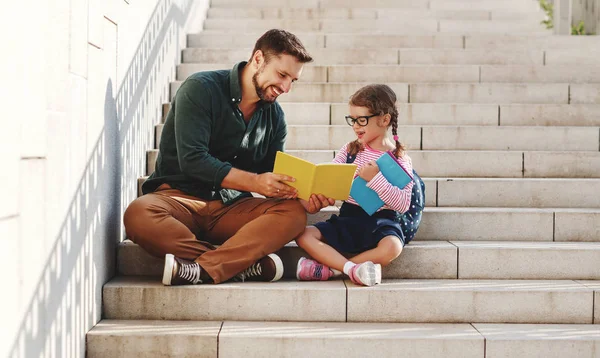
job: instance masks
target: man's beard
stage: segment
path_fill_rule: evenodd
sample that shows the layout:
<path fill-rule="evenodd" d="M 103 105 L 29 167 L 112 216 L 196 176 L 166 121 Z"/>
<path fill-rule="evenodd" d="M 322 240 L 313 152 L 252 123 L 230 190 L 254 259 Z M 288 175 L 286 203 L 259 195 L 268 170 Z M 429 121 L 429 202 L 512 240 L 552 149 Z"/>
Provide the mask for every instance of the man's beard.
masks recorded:
<path fill-rule="evenodd" d="M 276 97 L 272 98 L 266 98 L 265 93 L 266 89 L 261 88 L 258 83 L 257 79 L 259 74 L 263 72 L 261 67 L 254 75 L 253 74 L 252 81 L 256 92 L 259 98 L 263 101 L 270 103 L 272 103 L 276 101 Z"/>

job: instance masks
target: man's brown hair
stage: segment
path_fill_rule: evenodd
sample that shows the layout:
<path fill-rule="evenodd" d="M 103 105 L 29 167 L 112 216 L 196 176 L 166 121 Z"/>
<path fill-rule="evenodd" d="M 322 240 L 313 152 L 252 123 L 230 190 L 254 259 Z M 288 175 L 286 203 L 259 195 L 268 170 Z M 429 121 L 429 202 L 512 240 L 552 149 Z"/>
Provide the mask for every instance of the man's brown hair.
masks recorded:
<path fill-rule="evenodd" d="M 262 52 L 266 62 L 268 62 L 272 56 L 278 56 L 284 54 L 290 55 L 296 58 L 299 62 L 304 63 L 312 62 L 313 59 L 302 44 L 300 40 L 293 34 L 284 30 L 278 29 L 271 29 L 266 32 L 258 39 L 252 52 L 253 57 L 258 49 Z"/>

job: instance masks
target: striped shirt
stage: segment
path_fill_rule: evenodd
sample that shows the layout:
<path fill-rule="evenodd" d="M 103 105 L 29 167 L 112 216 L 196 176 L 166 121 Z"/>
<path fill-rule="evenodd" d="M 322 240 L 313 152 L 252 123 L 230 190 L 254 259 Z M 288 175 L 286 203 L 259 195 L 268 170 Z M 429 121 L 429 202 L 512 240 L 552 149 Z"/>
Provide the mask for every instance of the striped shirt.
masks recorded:
<path fill-rule="evenodd" d="M 385 204 L 380 210 L 385 209 L 391 209 L 403 214 L 409 209 L 414 182 L 411 182 L 401 189 L 393 185 L 379 171 L 374 178 L 367 183 L 368 187 L 376 192 Z M 354 163 L 358 166 L 354 177 L 358 177 L 358 169 L 359 169 L 370 162 L 375 161 L 386 152 L 377 150 L 365 145 L 363 150 L 357 153 Z M 406 153 L 402 158 L 397 158 L 397 162 L 409 173 L 412 173 L 412 161 Z M 348 144 L 346 144 L 339 151 L 333 161 L 335 163 L 346 163 L 348 154 L 347 150 Z M 359 204 L 350 196 L 346 202 L 356 205 Z"/>

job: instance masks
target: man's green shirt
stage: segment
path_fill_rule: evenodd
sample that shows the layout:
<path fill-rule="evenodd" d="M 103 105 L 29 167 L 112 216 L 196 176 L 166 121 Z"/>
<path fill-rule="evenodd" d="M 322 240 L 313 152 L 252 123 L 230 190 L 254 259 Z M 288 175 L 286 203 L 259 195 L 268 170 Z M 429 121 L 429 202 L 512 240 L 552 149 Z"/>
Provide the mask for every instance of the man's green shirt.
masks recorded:
<path fill-rule="evenodd" d="M 247 124 L 238 105 L 242 98 L 241 85 L 239 76 L 246 62 L 242 62 L 235 65 L 232 70 L 225 70 L 202 72 L 194 74 L 184 81 L 173 100 L 163 128 L 155 171 L 143 185 L 142 189 L 144 194 L 154 191 L 158 186 L 165 183 L 188 194 L 207 200 L 222 200 L 227 204 L 243 197 L 250 197 L 250 193 L 221 188 L 221 183 L 233 167 L 249 172 L 260 173 L 272 171 L 277 150 L 283 151 L 287 130 L 283 111 L 278 103 L 259 102 L 257 109 Z"/>

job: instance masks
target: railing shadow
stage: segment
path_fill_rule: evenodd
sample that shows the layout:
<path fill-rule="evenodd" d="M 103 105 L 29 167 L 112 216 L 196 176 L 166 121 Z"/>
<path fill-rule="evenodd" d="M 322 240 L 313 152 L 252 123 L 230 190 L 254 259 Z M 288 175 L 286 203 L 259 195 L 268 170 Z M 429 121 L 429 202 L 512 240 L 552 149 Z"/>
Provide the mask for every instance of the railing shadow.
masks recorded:
<path fill-rule="evenodd" d="M 123 238 L 122 214 L 126 206 L 137 194 L 136 178 L 144 174 L 146 150 L 153 147 L 153 127 L 161 120 L 161 104 L 168 99 L 170 82 L 174 79 L 181 51 L 179 38 L 193 5 L 194 0 L 164 0 L 157 4 L 117 93 L 113 93 L 113 82 L 118 79 L 107 78 L 104 107 L 104 125 L 76 189 L 68 210 L 36 286 L 36 291 L 28 304 L 9 351 L 9 357 L 85 357 L 85 333 L 101 319 L 102 285 L 114 275 L 117 243 Z"/>

